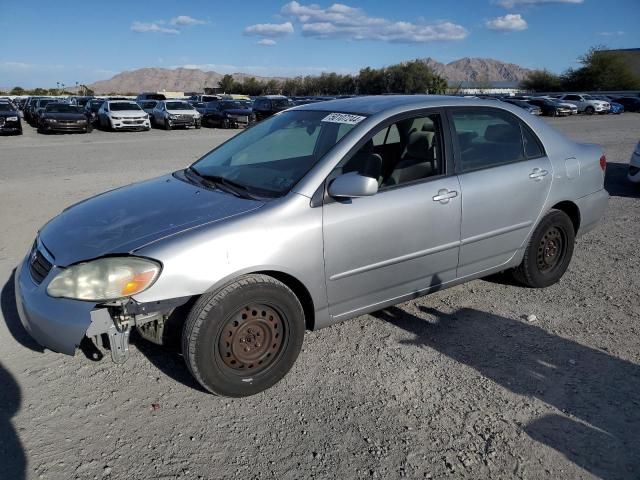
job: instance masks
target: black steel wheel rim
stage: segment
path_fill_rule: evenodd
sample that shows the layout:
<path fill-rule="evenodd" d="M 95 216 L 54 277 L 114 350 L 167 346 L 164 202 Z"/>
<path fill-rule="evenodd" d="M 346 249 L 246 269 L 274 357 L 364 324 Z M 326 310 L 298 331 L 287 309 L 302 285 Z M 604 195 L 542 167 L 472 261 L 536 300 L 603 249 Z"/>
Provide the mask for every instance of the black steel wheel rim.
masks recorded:
<path fill-rule="evenodd" d="M 555 270 L 562 262 L 566 253 L 566 247 L 567 243 L 566 234 L 563 229 L 557 226 L 551 226 L 546 230 L 539 243 L 537 251 L 537 266 L 540 273 L 548 274 Z"/>
<path fill-rule="evenodd" d="M 219 357 L 226 369 L 239 376 L 252 376 L 265 370 L 274 364 L 284 349 L 286 332 L 285 323 L 283 315 L 273 307 L 259 303 L 251 303 L 242 307 L 226 320 L 219 337 L 218 344 L 218 351 Z"/>

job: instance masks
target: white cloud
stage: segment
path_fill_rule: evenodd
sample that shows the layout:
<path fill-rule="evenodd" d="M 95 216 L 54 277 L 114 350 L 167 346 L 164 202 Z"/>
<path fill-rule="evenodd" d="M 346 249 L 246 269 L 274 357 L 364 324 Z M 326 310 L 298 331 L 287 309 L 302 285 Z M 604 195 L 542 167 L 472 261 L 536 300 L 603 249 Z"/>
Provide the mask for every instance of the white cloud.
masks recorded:
<path fill-rule="evenodd" d="M 171 19 L 169 23 L 172 25 L 182 26 L 199 25 L 206 24 L 206 21 L 197 19 L 190 16 L 185 15 L 181 15 Z"/>
<path fill-rule="evenodd" d="M 337 3 L 325 8 L 315 4 L 303 5 L 294 0 L 282 6 L 281 14 L 287 17 L 293 17 L 302 24 L 302 34 L 309 37 L 322 38 L 346 38 L 356 40 L 374 40 L 391 42 L 414 43 L 421 43 L 439 40 L 460 40 L 468 37 L 468 31 L 460 25 L 445 21 L 440 21 L 433 23 L 420 22 L 394 21 L 384 18 L 368 16 L 364 10 Z"/>
<path fill-rule="evenodd" d="M 610 37 L 617 36 L 621 36 L 625 35 L 625 32 L 623 31 L 609 31 L 605 32 L 599 32 L 598 35 L 603 36 Z"/>
<path fill-rule="evenodd" d="M 495 2 L 496 4 L 506 8 L 513 8 L 519 6 L 533 5 L 546 4 L 580 4 L 584 3 L 584 0 L 496 0 Z"/>
<path fill-rule="evenodd" d="M 279 37 L 294 33 L 294 28 L 292 22 L 286 22 L 281 24 L 266 23 L 262 24 L 257 24 L 246 27 L 244 31 L 244 35 L 252 35 L 264 37 Z"/>
<path fill-rule="evenodd" d="M 169 28 L 162 26 L 162 22 L 154 22 L 146 23 L 144 22 L 134 21 L 131 26 L 131 30 L 138 33 L 153 33 L 174 34 L 178 34 L 181 32 L 174 28 Z"/>
<path fill-rule="evenodd" d="M 507 14 L 507 15 L 495 18 L 490 20 L 486 22 L 486 25 L 490 30 L 506 32 L 511 31 L 521 31 L 527 29 L 528 27 L 526 20 L 519 14 Z"/>
<path fill-rule="evenodd" d="M 267 65 L 237 65 L 204 63 L 206 64 L 185 64 L 172 66 L 168 68 L 177 68 L 196 69 L 206 71 L 213 71 L 224 74 L 245 73 L 250 75 L 263 76 L 291 77 L 302 75 L 318 75 L 324 72 L 334 72 L 344 74 L 351 74 L 355 72 L 349 69 L 324 66 L 289 66 Z"/>
<path fill-rule="evenodd" d="M 276 45 L 277 42 L 276 41 L 272 39 L 265 38 L 260 40 L 256 43 L 259 45 L 266 46 L 272 46 Z"/>

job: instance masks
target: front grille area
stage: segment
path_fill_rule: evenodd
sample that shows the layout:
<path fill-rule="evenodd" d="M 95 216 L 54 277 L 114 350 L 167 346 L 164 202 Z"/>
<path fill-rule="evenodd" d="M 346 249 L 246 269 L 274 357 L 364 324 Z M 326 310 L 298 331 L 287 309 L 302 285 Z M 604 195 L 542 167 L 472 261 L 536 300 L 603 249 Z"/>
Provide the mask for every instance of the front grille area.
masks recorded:
<path fill-rule="evenodd" d="M 44 279 L 47 275 L 51 269 L 53 265 L 47 260 L 37 247 L 37 243 L 34 243 L 34 245 L 30 255 L 29 262 L 29 268 L 31 276 L 35 283 L 39 285 Z"/>

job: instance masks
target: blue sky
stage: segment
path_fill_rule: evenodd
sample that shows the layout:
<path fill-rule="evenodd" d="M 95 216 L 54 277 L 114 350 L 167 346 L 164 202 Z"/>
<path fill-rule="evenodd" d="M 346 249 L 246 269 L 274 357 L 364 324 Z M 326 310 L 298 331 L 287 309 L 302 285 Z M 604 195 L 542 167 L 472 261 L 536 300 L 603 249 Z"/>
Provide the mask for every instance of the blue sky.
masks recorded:
<path fill-rule="evenodd" d="M 519 64 L 529 68 L 547 68 L 558 73 L 576 64 L 576 59 L 591 46 L 601 44 L 614 48 L 640 48 L 640 0 L 458 0 L 454 2 L 438 0 L 392 0 L 378 1 L 346 0 L 342 2 L 246 0 L 236 2 L 208 0 L 112 0 L 98 1 L 0 0 L 0 25 L 4 40 L 0 49 L 0 87 L 25 86 L 55 86 L 56 81 L 71 85 L 109 78 L 118 72 L 144 67 L 189 67 L 228 73 L 241 71 L 255 74 L 284 76 L 317 74 L 323 71 L 354 72 L 365 66 L 378 67 L 416 58 L 432 57 L 445 63 L 464 57 L 487 57 Z"/>

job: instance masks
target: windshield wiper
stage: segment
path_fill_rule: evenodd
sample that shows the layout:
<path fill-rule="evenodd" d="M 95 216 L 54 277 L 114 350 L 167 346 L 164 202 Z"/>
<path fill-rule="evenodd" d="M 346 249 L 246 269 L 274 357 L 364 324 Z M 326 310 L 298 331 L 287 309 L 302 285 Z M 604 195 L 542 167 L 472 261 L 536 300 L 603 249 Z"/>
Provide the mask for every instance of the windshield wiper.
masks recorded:
<path fill-rule="evenodd" d="M 253 199 L 254 197 L 249 188 L 242 184 L 221 176 L 203 174 L 199 172 L 192 167 L 190 167 L 186 170 L 207 182 L 214 184 L 217 188 L 240 197 Z"/>

